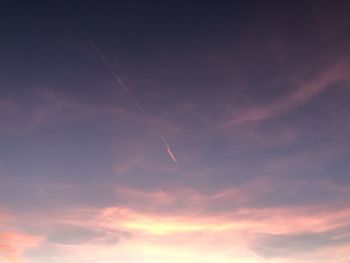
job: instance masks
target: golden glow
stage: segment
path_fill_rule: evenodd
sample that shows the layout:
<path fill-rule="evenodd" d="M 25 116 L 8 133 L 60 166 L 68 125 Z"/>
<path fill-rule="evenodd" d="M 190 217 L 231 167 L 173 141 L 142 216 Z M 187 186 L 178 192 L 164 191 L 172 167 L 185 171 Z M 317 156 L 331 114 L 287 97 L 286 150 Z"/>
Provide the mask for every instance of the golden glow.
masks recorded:
<path fill-rule="evenodd" d="M 258 245 L 265 245 L 258 239 L 262 236 L 287 235 L 296 235 L 310 231 L 321 233 L 344 226 L 350 219 L 350 210 L 333 211 L 332 213 L 322 207 L 306 208 L 272 208 L 268 209 L 248 208 L 243 208 L 219 214 L 207 212 L 178 212 L 166 213 L 152 212 L 124 207 L 108 207 L 101 209 L 75 209 L 49 217 L 34 219 L 38 224 L 47 226 L 48 233 L 58 225 L 67 225 L 78 230 L 76 235 L 79 241 L 79 230 L 84 229 L 98 234 L 82 241 L 69 243 L 61 242 L 49 242 L 39 237 L 13 232 L 1 233 L 0 238 L 0 262 L 17 263 L 34 263 L 38 262 L 65 263 L 87 262 L 96 263 L 113 263 L 118 262 L 139 263 L 141 258 L 143 263 L 177 263 L 181 262 L 202 263 L 227 263 L 232 262 L 255 263 L 307 263 L 315 261 L 325 263 L 326 255 L 331 254 L 333 250 L 328 249 L 315 250 L 311 252 L 310 257 L 296 259 L 280 258 L 265 258 L 258 254 L 254 248 Z M 206 203 L 237 195 L 237 191 L 228 191 L 216 194 L 211 198 L 188 191 L 186 195 L 192 203 Z M 162 191 L 155 193 L 132 193 L 133 196 L 148 198 L 157 204 L 172 203 L 177 197 L 172 198 Z M 25 252 L 34 248 L 44 251 L 42 255 L 38 253 L 38 261 L 22 261 L 25 257 Z M 342 259 L 350 248 L 349 246 L 338 247 L 338 254 L 331 257 Z M 45 253 L 48 249 L 56 252 L 49 259 L 45 257 Z M 343 238 L 339 234 L 335 239 Z"/>

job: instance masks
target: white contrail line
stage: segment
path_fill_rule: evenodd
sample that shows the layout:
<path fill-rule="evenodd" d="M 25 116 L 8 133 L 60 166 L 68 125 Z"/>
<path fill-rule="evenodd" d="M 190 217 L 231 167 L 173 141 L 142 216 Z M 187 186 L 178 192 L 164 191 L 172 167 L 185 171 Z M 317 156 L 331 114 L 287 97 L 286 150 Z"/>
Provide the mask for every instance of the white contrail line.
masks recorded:
<path fill-rule="evenodd" d="M 113 67 L 102 52 L 97 46 L 93 40 L 85 29 L 83 29 L 84 33 L 86 36 L 90 44 L 94 49 L 106 66 L 115 79 L 120 85 L 128 94 L 131 94 L 131 92 L 129 88 L 124 84 L 118 75 L 113 68 Z"/>
<path fill-rule="evenodd" d="M 167 150 L 167 151 L 169 155 L 176 164 L 177 161 L 169 145 L 166 146 Z"/>
<path fill-rule="evenodd" d="M 134 97 L 130 89 L 126 86 L 103 53 L 98 47 L 95 42 L 79 20 L 78 20 L 76 16 L 72 15 L 79 25 L 82 31 L 86 37 L 92 47 L 105 65 L 116 81 L 124 90 L 128 95 L 135 105 L 137 109 L 141 112 L 144 118 L 155 130 L 162 141 L 165 147 L 170 158 L 176 163 L 177 161 L 173 152 L 169 144 L 162 133 L 150 119 L 148 115 L 144 109 L 141 105 Z"/>

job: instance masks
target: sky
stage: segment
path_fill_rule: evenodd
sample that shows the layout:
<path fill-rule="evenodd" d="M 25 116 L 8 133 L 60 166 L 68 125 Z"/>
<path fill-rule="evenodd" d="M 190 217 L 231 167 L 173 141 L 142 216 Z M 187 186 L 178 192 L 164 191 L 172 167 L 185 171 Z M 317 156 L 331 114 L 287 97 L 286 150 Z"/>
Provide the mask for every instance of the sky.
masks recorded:
<path fill-rule="evenodd" d="M 0 263 L 164 263 L 302 263 L 349 262 L 350 258 L 350 103 L 350 5 L 349 1 L 208 1 L 5 1 L 0 7 Z"/>

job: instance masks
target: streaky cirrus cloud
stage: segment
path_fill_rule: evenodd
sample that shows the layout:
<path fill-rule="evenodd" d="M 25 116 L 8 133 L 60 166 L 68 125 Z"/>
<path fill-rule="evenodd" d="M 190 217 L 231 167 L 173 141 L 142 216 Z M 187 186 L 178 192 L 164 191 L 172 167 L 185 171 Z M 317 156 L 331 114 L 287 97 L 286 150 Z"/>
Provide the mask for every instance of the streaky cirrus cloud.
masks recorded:
<path fill-rule="evenodd" d="M 331 88 L 336 83 L 340 81 L 347 80 L 349 75 L 347 60 L 341 60 L 334 63 L 334 62 L 329 65 L 326 65 L 324 69 L 312 76 L 304 77 L 306 76 L 297 77 L 293 77 L 297 87 L 292 91 L 267 105 L 258 106 L 254 106 L 237 110 L 233 112 L 233 115 L 229 121 L 225 122 L 224 126 L 228 127 L 261 121 L 276 117 L 286 113 L 299 107 L 308 102 L 327 89 Z"/>

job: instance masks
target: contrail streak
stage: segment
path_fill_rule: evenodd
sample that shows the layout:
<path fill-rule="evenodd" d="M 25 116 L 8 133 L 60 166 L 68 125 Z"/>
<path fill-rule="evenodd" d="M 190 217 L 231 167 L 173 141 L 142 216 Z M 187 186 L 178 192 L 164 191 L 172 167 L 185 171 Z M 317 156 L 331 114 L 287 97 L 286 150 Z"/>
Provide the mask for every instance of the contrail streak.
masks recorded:
<path fill-rule="evenodd" d="M 108 70 L 114 78 L 115 80 L 123 89 L 128 95 L 129 97 L 133 102 L 136 107 L 141 113 L 144 118 L 155 130 L 162 141 L 163 144 L 166 149 L 169 156 L 175 163 L 177 162 L 176 158 L 169 144 L 165 138 L 163 134 L 155 125 L 150 119 L 148 115 L 144 109 L 141 105 L 134 97 L 130 89 L 126 86 L 103 53 L 98 47 L 93 39 L 85 28 L 75 15 L 73 13 L 71 14 L 74 19 L 79 25 L 81 30 L 84 34 L 91 46 L 95 51 L 105 65 Z"/>
<path fill-rule="evenodd" d="M 176 164 L 177 161 L 169 145 L 166 146 L 166 147 L 169 155 Z"/>

